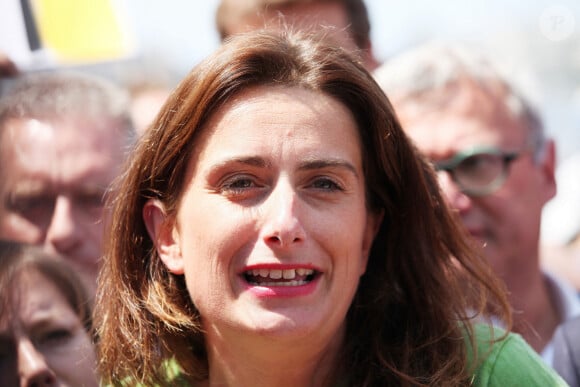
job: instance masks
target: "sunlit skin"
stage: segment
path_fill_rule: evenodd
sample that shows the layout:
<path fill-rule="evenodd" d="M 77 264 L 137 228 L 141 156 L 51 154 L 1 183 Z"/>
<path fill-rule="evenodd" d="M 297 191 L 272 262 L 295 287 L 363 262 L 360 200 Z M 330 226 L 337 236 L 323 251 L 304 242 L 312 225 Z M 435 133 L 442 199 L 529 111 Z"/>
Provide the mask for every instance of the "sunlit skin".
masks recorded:
<path fill-rule="evenodd" d="M 130 110 L 133 122 L 136 130 L 138 134 L 143 134 L 152 122 L 169 95 L 170 91 L 171 90 L 160 87 L 152 87 L 152 88 L 141 90 L 132 96 Z"/>
<path fill-rule="evenodd" d="M 533 160 L 532 153 L 528 150 L 512 163 L 508 177 L 503 185 L 494 193 L 480 197 L 471 197 L 462 193 L 447 172 L 439 172 L 439 182 L 450 204 L 459 214 L 469 232 L 475 237 L 484 248 L 485 253 L 497 272 L 502 276 L 521 275 L 522 264 L 538 254 L 538 242 L 540 215 L 543 204 L 555 194 L 555 187 L 549 153 L 547 161 L 538 165 Z M 407 110 L 404 104 L 397 106 L 397 110 L 403 123 L 405 130 L 421 151 L 433 161 L 445 160 L 462 151 L 483 146 L 494 146 L 505 151 L 517 151 L 529 149 L 526 140 L 526 129 L 505 111 L 500 108 L 498 102 L 494 102 L 472 90 L 466 90 L 449 105 L 440 111 L 434 110 L 413 114 L 411 109 Z"/>
<path fill-rule="evenodd" d="M 0 237 L 43 246 L 47 252 L 60 254 L 72 262 L 83 276 L 92 294 L 94 290 L 102 248 L 104 207 L 103 200 L 105 192 L 120 170 L 124 137 L 112 127 L 111 122 L 103 121 L 96 122 L 80 118 L 56 120 L 12 119 L 5 123 L 0 135 L 2 178 L 0 182 Z"/>
<path fill-rule="evenodd" d="M 463 194 L 447 172 L 439 171 L 439 182 L 450 205 L 458 214 L 466 227 L 493 267 L 495 272 L 503 278 L 508 286 L 516 310 L 526 309 L 530 323 L 536 319 L 546 321 L 546 317 L 553 316 L 543 309 L 534 317 L 531 303 L 550 305 L 539 263 L 538 242 L 542 207 L 555 193 L 554 167 L 555 151 L 552 143 L 548 141 L 542 158 L 536 162 L 527 140 L 527 128 L 503 107 L 499 101 L 494 100 L 469 84 L 465 84 L 458 88 L 453 100 L 440 109 L 416 109 L 413 105 L 402 103 L 395 98 L 395 106 L 404 128 L 421 152 L 434 161 L 445 160 L 462 151 L 484 146 L 496 147 L 504 151 L 523 151 L 520 157 L 511 163 L 508 176 L 504 184 L 496 191 L 488 195 L 475 197 Z M 540 350 L 552 334 L 548 334 L 533 343 L 536 350 Z M 543 329 L 549 332 L 551 326 L 558 323 L 555 312 L 553 318 Z"/>
<path fill-rule="evenodd" d="M 369 249 L 382 216 L 368 212 L 365 201 L 365 181 L 362 168 L 361 147 L 356 125 L 350 112 L 340 103 L 322 94 L 297 88 L 262 86 L 243 92 L 215 113 L 196 146 L 195 158 L 190 161 L 186 188 L 173 226 L 163 226 L 164 213 L 162 204 L 153 200 L 144 207 L 144 216 L 162 258 L 169 270 L 176 274 L 184 274 L 191 298 L 202 316 L 210 362 L 210 380 L 212 384 L 247 385 L 320 385 L 341 345 L 346 314 L 366 266 Z M 252 284 L 246 274 L 253 269 L 308 269 L 314 272 L 307 284 L 285 287 L 268 284 Z"/>
<path fill-rule="evenodd" d="M 17 288 L 13 290 L 14 307 L 12 319 L 0 321 L 0 379 L 4 386 L 57 386 L 61 387 L 72 386 L 98 386 L 96 374 L 96 359 L 92 342 L 79 317 L 72 309 L 65 297 L 54 284 L 41 274 L 33 270 L 20 275 Z"/>

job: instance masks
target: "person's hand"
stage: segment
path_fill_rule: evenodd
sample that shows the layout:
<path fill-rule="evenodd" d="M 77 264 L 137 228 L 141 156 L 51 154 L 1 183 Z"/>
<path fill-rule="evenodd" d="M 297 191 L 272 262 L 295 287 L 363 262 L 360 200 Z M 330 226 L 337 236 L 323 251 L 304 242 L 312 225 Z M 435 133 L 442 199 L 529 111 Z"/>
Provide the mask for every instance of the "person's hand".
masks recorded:
<path fill-rule="evenodd" d="M 5 53 L 1 52 L 0 53 L 0 78 L 7 77 L 11 77 L 15 76 L 19 73 L 18 69 L 14 63 Z"/>

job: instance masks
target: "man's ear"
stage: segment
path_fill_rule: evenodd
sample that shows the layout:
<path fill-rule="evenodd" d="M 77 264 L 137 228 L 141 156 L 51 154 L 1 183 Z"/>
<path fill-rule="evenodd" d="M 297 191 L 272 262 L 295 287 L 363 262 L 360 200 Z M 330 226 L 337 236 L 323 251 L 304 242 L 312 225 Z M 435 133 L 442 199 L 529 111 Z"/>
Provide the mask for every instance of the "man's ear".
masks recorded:
<path fill-rule="evenodd" d="M 143 208 L 142 214 L 148 233 L 154 244 L 160 258 L 171 273 L 179 275 L 184 274 L 184 267 L 177 233 L 174 232 L 174 222 L 167 219 L 163 203 L 156 199 L 150 199 L 145 204 Z"/>
<path fill-rule="evenodd" d="M 556 163 L 556 147 L 554 141 L 549 138 L 544 145 L 542 157 L 540 161 L 542 170 L 542 174 L 544 182 L 545 188 L 545 200 L 546 202 L 554 197 L 556 193 L 556 181 L 555 177 Z"/>

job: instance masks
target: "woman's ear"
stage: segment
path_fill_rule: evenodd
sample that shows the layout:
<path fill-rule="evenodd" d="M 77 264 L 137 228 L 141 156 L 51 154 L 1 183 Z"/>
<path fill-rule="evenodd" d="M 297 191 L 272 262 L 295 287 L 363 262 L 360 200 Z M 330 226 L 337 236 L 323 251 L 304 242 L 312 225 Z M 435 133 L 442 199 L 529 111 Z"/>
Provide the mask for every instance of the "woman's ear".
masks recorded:
<path fill-rule="evenodd" d="M 379 211 L 373 212 L 369 211 L 367 215 L 367 223 L 363 234 L 362 255 L 363 258 L 361 270 L 361 276 L 366 270 L 366 266 L 367 266 L 371 248 L 375 238 L 378 233 L 384 217 L 384 210 L 382 209 Z"/>
<path fill-rule="evenodd" d="M 145 204 L 143 208 L 142 214 L 148 233 L 154 244 L 160 258 L 171 273 L 180 275 L 184 273 L 184 269 L 183 260 L 179 244 L 178 235 L 174 229 L 174 222 L 168 220 L 165 211 L 163 203 L 156 199 L 150 199 Z"/>

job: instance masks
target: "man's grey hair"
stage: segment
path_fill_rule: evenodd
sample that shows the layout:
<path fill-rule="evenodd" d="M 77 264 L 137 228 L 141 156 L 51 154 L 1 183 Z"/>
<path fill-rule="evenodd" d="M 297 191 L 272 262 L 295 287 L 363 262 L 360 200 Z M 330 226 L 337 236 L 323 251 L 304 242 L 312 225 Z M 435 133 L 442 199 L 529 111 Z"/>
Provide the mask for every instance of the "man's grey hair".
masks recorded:
<path fill-rule="evenodd" d="M 128 93 L 122 88 L 107 79 L 91 74 L 69 71 L 59 71 L 25 75 L 18 79 L 5 91 L 0 99 L 0 131 L 8 119 L 27 119 L 52 120 L 70 117 L 80 117 L 87 120 L 110 121 L 123 135 L 127 136 L 128 144 L 135 140 L 135 130 L 131 119 L 129 107 L 130 102 Z"/>
<path fill-rule="evenodd" d="M 536 160 L 541 159 L 544 150 L 545 136 L 543 124 L 537 111 L 501 74 L 496 64 L 491 62 L 489 56 L 485 55 L 484 51 L 471 46 L 438 42 L 430 42 L 408 51 L 388 60 L 374 72 L 375 78 L 386 94 L 402 104 L 411 103 L 419 104 L 418 109 L 431 108 L 428 96 L 438 96 L 438 101 L 447 100 L 453 97 L 454 89 L 450 87 L 463 80 L 468 80 L 475 83 L 484 90 L 497 98 L 515 118 L 528 128 L 528 141 L 534 152 Z"/>

